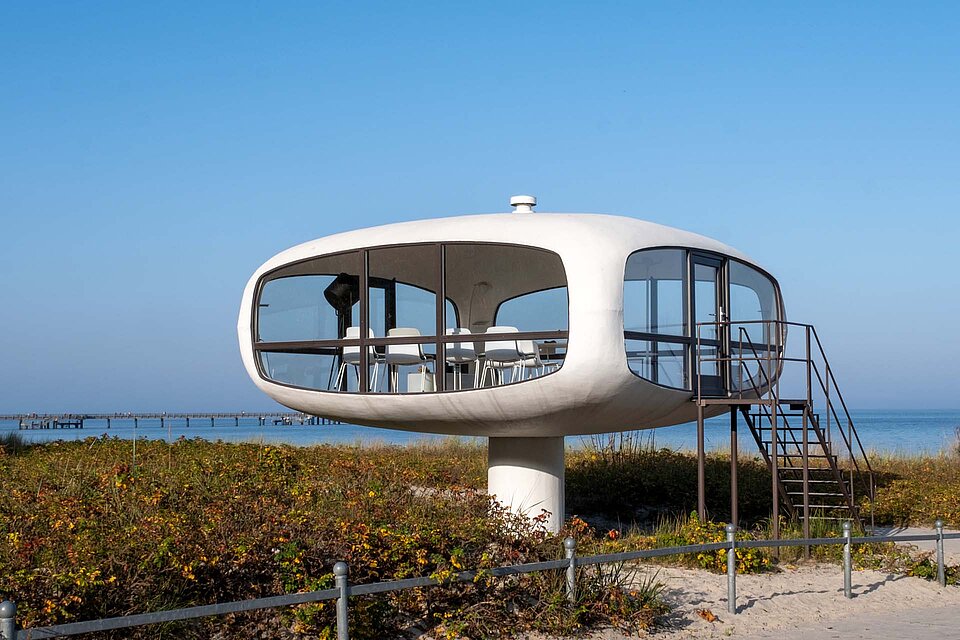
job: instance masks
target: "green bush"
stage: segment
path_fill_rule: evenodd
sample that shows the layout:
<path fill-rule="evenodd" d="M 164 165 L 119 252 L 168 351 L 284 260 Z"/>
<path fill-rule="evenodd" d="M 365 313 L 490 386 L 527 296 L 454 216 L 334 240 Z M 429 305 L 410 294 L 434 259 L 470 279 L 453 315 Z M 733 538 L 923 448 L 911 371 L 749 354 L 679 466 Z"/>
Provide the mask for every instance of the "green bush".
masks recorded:
<path fill-rule="evenodd" d="M 18 600 L 20 622 L 27 627 L 326 588 L 333 585 L 332 566 L 338 560 L 347 561 L 354 584 L 426 575 L 447 579 L 457 571 L 558 558 L 562 553 L 561 539 L 547 535 L 542 527 L 504 511 L 484 493 L 484 453 L 476 446 L 454 444 L 400 448 L 310 447 L 213 443 L 195 440 L 138 442 L 135 460 L 131 442 L 105 438 L 34 446 L 17 457 L 0 454 L 0 473 L 6 489 L 0 496 L 0 595 Z M 381 638 L 419 629 L 442 637 L 508 635 L 530 629 L 552 631 L 572 625 L 633 624 L 652 616 L 646 602 L 631 598 L 625 584 L 602 590 L 584 590 L 583 607 L 550 606 L 564 601 L 555 575 L 543 573 L 426 588 L 351 599 L 352 638 Z M 121 637 L 208 637 L 217 629 L 231 637 L 333 637 L 334 605 L 328 602 L 287 609 L 204 620 L 126 632 Z"/>

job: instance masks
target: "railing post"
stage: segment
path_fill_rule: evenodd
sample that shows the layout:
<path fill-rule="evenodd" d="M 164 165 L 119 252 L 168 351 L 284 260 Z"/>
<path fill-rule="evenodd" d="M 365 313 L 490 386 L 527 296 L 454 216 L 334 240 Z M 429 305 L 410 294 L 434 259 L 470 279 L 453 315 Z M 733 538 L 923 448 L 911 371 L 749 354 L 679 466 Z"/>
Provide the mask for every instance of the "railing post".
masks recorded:
<path fill-rule="evenodd" d="M 943 526 L 942 520 L 938 519 L 935 523 L 935 527 L 937 536 L 936 547 L 937 569 L 937 577 L 939 585 L 942 587 L 946 587 L 946 580 L 944 558 L 944 549 Z"/>
<path fill-rule="evenodd" d="M 802 467 L 803 515 L 803 538 L 810 538 L 810 522 L 811 518 L 810 507 L 809 445 L 809 422 L 813 405 L 812 384 L 811 325 L 805 325 L 805 334 L 806 378 L 806 404 L 803 411 L 802 420 Z M 809 545 L 804 545 L 804 559 L 809 559 L 811 550 Z"/>
<path fill-rule="evenodd" d="M 339 596 L 336 602 L 336 616 L 337 640 L 349 640 L 348 603 L 349 592 L 348 575 L 348 565 L 344 562 L 338 562 L 334 565 L 333 570 L 335 576 L 336 588 L 340 591 Z"/>
<path fill-rule="evenodd" d="M 566 558 L 570 562 L 566 570 L 566 594 L 568 602 L 572 605 L 576 603 L 576 557 L 575 553 L 576 547 L 576 541 L 571 537 L 566 537 L 563 544 Z"/>
<path fill-rule="evenodd" d="M 850 521 L 844 521 L 842 527 L 845 540 L 843 551 L 844 579 L 844 594 L 846 598 L 852 598 L 852 564 L 851 547 L 852 525 Z"/>
<path fill-rule="evenodd" d="M 727 552 L 727 571 L 728 605 L 728 612 L 731 614 L 737 614 L 736 597 L 736 548 L 735 537 L 736 527 L 733 523 L 726 525 L 726 531 L 727 541 L 730 546 Z"/>
<path fill-rule="evenodd" d="M 0 638 L 7 640 L 15 640 L 17 635 L 16 610 L 16 604 L 11 601 L 3 601 L 0 605 Z"/>

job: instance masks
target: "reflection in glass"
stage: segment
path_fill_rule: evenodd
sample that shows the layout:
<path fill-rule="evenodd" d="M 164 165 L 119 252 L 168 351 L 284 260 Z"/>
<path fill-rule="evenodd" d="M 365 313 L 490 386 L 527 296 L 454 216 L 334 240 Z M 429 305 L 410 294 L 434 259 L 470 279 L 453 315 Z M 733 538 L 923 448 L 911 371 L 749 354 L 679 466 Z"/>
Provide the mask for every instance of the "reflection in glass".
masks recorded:
<path fill-rule="evenodd" d="M 541 249 L 513 245 L 453 243 L 445 246 L 445 291 L 459 312 L 459 327 L 470 330 L 474 334 L 483 333 L 497 322 L 528 330 L 554 330 L 567 327 L 566 280 L 563 264 L 557 254 Z M 538 300 L 549 305 L 550 313 L 542 322 L 534 311 Z M 521 296 L 526 297 L 526 304 L 514 299 Z M 447 328 L 454 327 L 448 315 Z"/>
<path fill-rule="evenodd" d="M 735 341 L 740 339 L 741 328 L 744 333 L 743 340 L 765 345 L 770 340 L 769 325 L 758 323 L 747 324 L 747 321 L 769 320 L 779 320 L 779 305 L 775 286 L 769 278 L 758 271 L 732 259 L 729 263 L 730 295 L 730 318 L 733 323 L 731 339 Z"/>
<path fill-rule="evenodd" d="M 543 249 L 513 245 L 452 243 L 393 246 L 321 257 L 286 266 L 266 276 L 261 284 L 256 321 L 259 365 L 265 378 L 308 389 L 355 392 L 363 375 L 361 363 L 366 360 L 367 393 L 412 393 L 477 388 L 485 365 L 487 386 L 531 380 L 559 369 L 565 357 L 566 335 L 544 340 L 544 336 L 488 337 L 488 329 L 497 325 L 497 333 L 566 332 L 568 324 L 566 276 L 559 256 Z M 442 315 L 438 306 L 441 273 L 446 275 Z M 366 306 L 367 335 L 360 335 L 361 304 Z M 366 299 L 361 303 L 360 282 L 365 261 Z M 470 336 L 463 342 L 453 342 L 459 336 Z"/>
<path fill-rule="evenodd" d="M 656 249 L 636 252 L 628 258 L 625 271 L 624 298 L 624 326 L 627 331 L 683 336 L 685 332 L 683 296 L 686 252 L 680 249 Z"/>
<path fill-rule="evenodd" d="M 755 269 L 732 259 L 729 263 L 731 325 L 730 344 L 734 362 L 731 371 L 731 385 L 736 389 L 759 389 L 767 385 L 776 373 L 779 363 L 779 351 L 782 344 L 782 328 L 771 322 L 781 319 L 779 302 L 775 285 L 769 278 Z"/>
<path fill-rule="evenodd" d="M 625 344 L 628 365 L 633 372 L 641 377 L 661 385 L 680 389 L 689 387 L 686 371 L 686 345 L 674 343 L 629 339 L 625 339 Z"/>
<path fill-rule="evenodd" d="M 497 325 L 513 326 L 522 331 L 567 330 L 568 308 L 567 287 L 558 287 L 552 289 L 534 292 L 513 298 L 502 303 L 497 310 L 495 321 Z"/>
<path fill-rule="evenodd" d="M 330 353 L 322 354 L 280 353 L 260 352 L 260 360 L 262 369 L 268 378 L 277 382 L 307 389 L 318 390 L 334 389 L 335 378 L 340 362 L 336 349 L 330 349 Z M 343 383 L 342 390 L 356 392 L 356 378 L 352 376 Z"/>
<path fill-rule="evenodd" d="M 398 328 L 416 329 L 421 336 L 436 336 L 436 309 L 437 251 L 434 245 L 409 245 L 370 250 L 368 256 L 371 303 L 370 326 L 379 338 L 391 330 Z"/>
<path fill-rule="evenodd" d="M 718 277 L 719 269 L 710 265 L 694 263 L 694 303 L 695 315 L 694 324 L 706 323 L 699 327 L 699 338 L 705 340 L 716 340 L 718 336 L 718 324 L 712 324 L 721 321 L 718 312 L 719 305 L 718 294 Z"/>
<path fill-rule="evenodd" d="M 321 257 L 288 266 L 269 275 L 261 290 L 257 318 L 258 340 L 269 342 L 340 339 L 345 337 L 347 327 L 359 325 L 359 256 L 355 252 Z"/>

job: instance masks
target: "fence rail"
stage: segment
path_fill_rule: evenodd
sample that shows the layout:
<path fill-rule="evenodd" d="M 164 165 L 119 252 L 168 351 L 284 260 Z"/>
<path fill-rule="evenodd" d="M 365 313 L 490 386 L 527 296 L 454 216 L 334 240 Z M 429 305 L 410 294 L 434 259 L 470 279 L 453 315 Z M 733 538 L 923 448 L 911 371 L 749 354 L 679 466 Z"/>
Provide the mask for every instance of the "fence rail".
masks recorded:
<path fill-rule="evenodd" d="M 564 559 L 458 572 L 450 577 L 450 582 L 472 582 L 480 575 L 495 577 L 559 570 L 566 571 L 566 592 L 568 600 L 576 602 L 576 568 L 581 567 L 693 553 L 727 550 L 728 612 L 736 615 L 736 549 L 842 544 L 844 548 L 844 593 L 847 598 L 853 598 L 851 545 L 891 542 L 936 541 L 937 580 L 941 587 L 946 586 L 943 542 L 947 539 L 960 539 L 960 533 L 944 533 L 942 520 L 935 523 L 935 534 L 921 534 L 852 537 L 852 522 L 843 522 L 843 537 L 809 538 L 785 540 L 735 540 L 736 529 L 731 524 L 726 527 L 727 540 L 722 542 L 576 557 L 576 543 L 571 537 L 564 540 Z M 347 563 L 339 562 L 334 567 L 336 587 L 323 590 L 208 605 L 27 629 L 17 629 L 15 603 L 8 601 L 0 602 L 0 640 L 28 640 L 62 637 L 251 611 L 336 600 L 338 640 L 348 640 L 349 598 L 438 585 L 442 582 L 431 576 L 353 585 L 349 584 Z"/>

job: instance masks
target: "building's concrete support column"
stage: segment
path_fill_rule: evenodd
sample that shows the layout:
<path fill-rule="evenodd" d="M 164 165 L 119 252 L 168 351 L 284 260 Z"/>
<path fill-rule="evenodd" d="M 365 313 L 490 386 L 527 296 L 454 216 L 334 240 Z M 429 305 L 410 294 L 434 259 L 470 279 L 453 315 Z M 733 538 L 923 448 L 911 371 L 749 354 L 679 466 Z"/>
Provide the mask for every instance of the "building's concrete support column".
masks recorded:
<path fill-rule="evenodd" d="M 503 504 L 515 512 L 533 517 L 539 516 L 546 509 L 550 514 L 545 524 L 550 532 L 558 532 L 564 520 L 564 437 L 489 437 L 488 458 L 488 493 L 495 496 Z"/>

